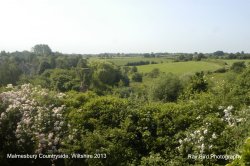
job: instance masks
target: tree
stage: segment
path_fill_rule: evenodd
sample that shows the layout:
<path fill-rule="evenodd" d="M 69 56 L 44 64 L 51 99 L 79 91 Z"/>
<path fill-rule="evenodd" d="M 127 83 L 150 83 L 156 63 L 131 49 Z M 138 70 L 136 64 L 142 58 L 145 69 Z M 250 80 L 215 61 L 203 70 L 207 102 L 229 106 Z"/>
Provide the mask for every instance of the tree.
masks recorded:
<path fill-rule="evenodd" d="M 250 105 L 250 81 L 249 83 L 250 77 L 250 68 L 245 69 L 243 72 L 239 74 L 240 73 L 235 73 L 234 82 L 231 86 L 231 88 L 229 92 L 227 94 L 230 99 L 231 102 L 238 103 L 238 104 L 243 103 L 247 103 L 245 104 Z M 237 76 L 238 74 L 238 78 Z"/>
<path fill-rule="evenodd" d="M 198 53 L 200 54 L 195 54 L 194 56 L 194 60 L 199 61 L 204 58 L 206 58 L 203 53 Z"/>
<path fill-rule="evenodd" d="M 46 69 L 50 69 L 51 67 L 51 66 L 48 62 L 45 61 L 41 62 L 41 64 L 39 66 L 38 74 L 42 74 Z"/>
<path fill-rule="evenodd" d="M 243 71 L 246 67 L 245 62 L 243 61 L 241 62 L 234 62 L 231 67 L 230 69 L 233 71 L 238 73 Z"/>
<path fill-rule="evenodd" d="M 60 57 L 56 59 L 56 68 L 66 69 L 67 67 L 67 62 L 65 58 Z"/>
<path fill-rule="evenodd" d="M 182 85 L 178 77 L 172 74 L 168 74 L 165 76 L 163 76 L 156 81 L 154 83 L 150 90 L 150 98 L 154 99 L 153 100 L 166 102 L 170 101 L 171 102 L 176 101 L 179 95 L 183 88 L 182 89 Z"/>
<path fill-rule="evenodd" d="M 81 91 L 85 91 L 87 90 L 89 85 L 90 85 L 91 79 L 91 73 L 90 68 L 81 68 L 80 66 L 76 68 L 77 75 L 79 76 L 81 82 L 80 89 Z"/>
<path fill-rule="evenodd" d="M 188 84 L 183 97 L 189 98 L 192 95 L 196 93 L 206 92 L 208 88 L 208 84 L 206 80 L 204 78 L 204 73 L 202 72 L 198 72 L 193 76 L 192 76 Z"/>
<path fill-rule="evenodd" d="M 224 52 L 222 51 L 217 51 L 213 53 L 215 56 L 223 56 L 224 54 Z"/>
<path fill-rule="evenodd" d="M 103 92 L 112 86 L 118 85 L 118 84 L 122 79 L 122 75 L 119 68 L 111 63 L 107 62 L 99 61 L 95 61 L 91 63 L 90 66 L 92 73 L 92 87 L 96 89 L 94 90 L 98 90 L 102 89 Z"/>
<path fill-rule="evenodd" d="M 142 82 L 142 74 L 136 72 L 136 74 L 135 72 L 132 76 L 132 80 L 136 82 Z"/>
<path fill-rule="evenodd" d="M 134 66 L 131 68 L 131 72 L 137 72 L 138 70 L 136 66 Z"/>
<path fill-rule="evenodd" d="M 16 63 L 8 60 L 4 61 L 1 65 L 0 63 L 0 85 L 12 84 L 16 84 L 17 80 L 18 82 L 20 75 L 21 77 L 22 72 L 21 70 Z"/>
<path fill-rule="evenodd" d="M 32 52 L 36 53 L 34 54 L 43 55 L 51 55 L 52 53 L 52 51 L 50 47 L 46 44 L 39 44 L 35 45 L 32 49 Z"/>
<path fill-rule="evenodd" d="M 148 77 L 154 78 L 158 77 L 160 73 L 160 70 L 158 68 L 154 68 L 148 75 L 150 76 Z"/>
<path fill-rule="evenodd" d="M 8 55 L 4 50 L 0 52 L 0 56 L 7 56 Z"/>
<path fill-rule="evenodd" d="M 80 68 L 88 68 L 87 64 L 87 60 L 85 59 L 79 59 L 78 64 L 77 62 L 77 67 Z"/>

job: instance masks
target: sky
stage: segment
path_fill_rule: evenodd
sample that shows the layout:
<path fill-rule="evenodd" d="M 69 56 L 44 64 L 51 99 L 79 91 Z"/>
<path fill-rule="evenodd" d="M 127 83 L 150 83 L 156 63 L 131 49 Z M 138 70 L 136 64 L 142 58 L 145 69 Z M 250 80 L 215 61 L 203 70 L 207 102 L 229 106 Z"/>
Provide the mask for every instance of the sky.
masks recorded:
<path fill-rule="evenodd" d="M 40 44 L 47 44 L 51 47 L 52 51 L 58 51 L 64 53 L 80 53 L 84 54 L 91 53 L 134 53 L 157 52 L 189 52 L 187 53 L 200 52 L 207 53 L 219 50 L 227 52 L 239 52 L 241 51 L 250 52 L 250 0 L 0 0 L 0 50 L 11 51 L 17 51 L 30 50 L 33 45 Z"/>

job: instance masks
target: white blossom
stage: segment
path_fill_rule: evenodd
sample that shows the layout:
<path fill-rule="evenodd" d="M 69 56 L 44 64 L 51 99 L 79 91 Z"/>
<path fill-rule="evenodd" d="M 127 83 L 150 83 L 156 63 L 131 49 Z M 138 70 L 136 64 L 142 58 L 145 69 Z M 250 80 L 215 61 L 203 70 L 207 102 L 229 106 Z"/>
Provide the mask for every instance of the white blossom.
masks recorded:
<path fill-rule="evenodd" d="M 34 87 L 30 84 L 25 84 L 20 87 L 15 88 L 9 84 L 8 87 L 9 91 L 0 93 L 0 102 L 5 103 L 6 107 L 5 111 L 1 113 L 0 118 L 0 125 L 3 120 L 8 118 L 8 114 L 9 114 L 15 111 L 15 114 L 19 114 L 21 115 L 20 119 L 17 119 L 17 126 L 15 132 L 16 137 L 21 147 L 24 144 L 28 141 L 38 141 L 36 152 L 42 152 L 42 151 L 52 147 L 55 144 L 59 145 L 60 137 L 64 134 L 60 134 L 65 131 L 61 129 L 64 125 L 64 119 L 63 114 L 65 106 L 64 105 L 58 106 L 54 106 L 54 103 L 48 106 L 38 101 L 36 97 L 46 99 L 50 92 L 46 89 L 42 89 L 39 87 Z M 66 95 L 62 94 L 51 95 L 57 99 L 58 97 Z"/>
<path fill-rule="evenodd" d="M 213 133 L 212 136 L 213 139 L 216 139 L 217 137 L 215 133 Z"/>
<path fill-rule="evenodd" d="M 11 89 L 13 89 L 14 88 L 12 84 L 7 84 L 6 88 Z"/>

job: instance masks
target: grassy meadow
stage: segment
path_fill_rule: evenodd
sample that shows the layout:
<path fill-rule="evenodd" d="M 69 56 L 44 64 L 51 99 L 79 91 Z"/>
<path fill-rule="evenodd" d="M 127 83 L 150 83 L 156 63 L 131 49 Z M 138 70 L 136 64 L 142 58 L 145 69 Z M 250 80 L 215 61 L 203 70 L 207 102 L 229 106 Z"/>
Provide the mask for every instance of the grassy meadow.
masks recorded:
<path fill-rule="evenodd" d="M 247 65 L 250 61 L 250 60 L 230 60 L 214 59 L 210 59 L 199 61 L 197 61 L 175 62 L 174 59 L 162 57 L 160 58 L 146 58 L 137 56 L 135 57 L 116 57 L 104 59 L 105 58 L 92 57 L 88 60 L 92 61 L 96 61 L 97 60 L 111 62 L 118 66 L 124 66 L 128 63 L 135 62 L 144 61 L 155 62 L 158 64 L 152 64 L 136 66 L 137 67 L 139 72 L 145 74 L 150 72 L 154 69 L 157 68 L 162 72 L 167 73 L 171 73 L 179 75 L 194 74 L 192 73 L 203 71 L 208 71 L 212 72 L 218 69 L 223 67 L 228 68 L 235 62 L 241 61 L 245 61 Z"/>
<path fill-rule="evenodd" d="M 214 71 L 222 67 L 221 65 L 214 63 L 202 61 L 190 61 L 188 62 L 171 62 L 167 63 L 155 64 L 139 66 L 138 67 L 139 72 L 146 73 L 150 72 L 151 71 L 155 68 L 158 68 L 161 72 L 177 74 L 177 75 L 188 74 L 197 72 L 202 71 Z"/>

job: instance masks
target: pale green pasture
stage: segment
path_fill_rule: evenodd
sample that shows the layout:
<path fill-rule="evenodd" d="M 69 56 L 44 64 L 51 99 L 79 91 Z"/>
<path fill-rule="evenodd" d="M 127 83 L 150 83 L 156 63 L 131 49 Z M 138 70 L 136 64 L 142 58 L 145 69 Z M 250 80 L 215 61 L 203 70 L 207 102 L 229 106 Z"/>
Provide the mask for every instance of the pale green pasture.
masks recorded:
<path fill-rule="evenodd" d="M 172 62 L 159 64 L 145 65 L 141 66 L 137 66 L 138 70 L 143 73 L 147 73 L 151 71 L 155 68 L 157 68 L 162 72 L 169 73 L 169 72 L 180 75 L 185 74 L 193 73 L 203 71 L 214 71 L 222 67 L 222 65 L 216 63 L 201 61 L 190 61 L 186 62 Z"/>

